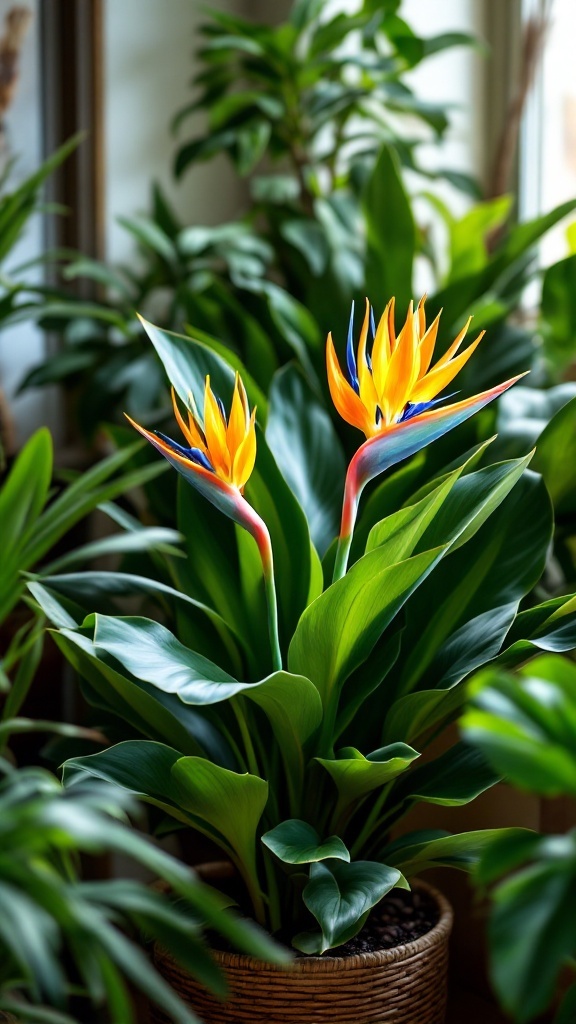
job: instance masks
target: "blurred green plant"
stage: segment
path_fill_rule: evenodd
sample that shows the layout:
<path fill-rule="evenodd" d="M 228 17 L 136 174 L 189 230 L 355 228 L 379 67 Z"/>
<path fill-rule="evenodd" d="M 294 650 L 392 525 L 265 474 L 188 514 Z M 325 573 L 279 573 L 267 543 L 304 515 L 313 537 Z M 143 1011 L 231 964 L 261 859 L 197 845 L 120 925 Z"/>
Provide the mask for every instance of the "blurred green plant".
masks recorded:
<path fill-rule="evenodd" d="M 475 875 L 479 887 L 491 889 L 492 907 L 488 929 L 491 979 L 503 1007 L 520 1024 L 529 1024 L 551 1004 L 563 966 L 576 969 L 576 937 L 574 931 L 574 909 L 576 905 L 576 828 L 563 835 L 514 834 L 500 836 L 486 847 Z M 513 675 L 498 668 L 483 671 L 470 685 L 470 706 L 461 720 L 463 736 L 484 755 L 494 770 L 520 790 L 549 798 L 576 797 L 576 665 L 555 654 L 546 654 L 530 662 Z M 555 1018 L 555 1024 L 571 1024 L 576 1010 L 576 981 L 566 993 Z M 541 647 L 551 652 L 559 650 L 552 637 Z"/>
<path fill-rule="evenodd" d="M 142 938 L 158 942 L 210 989 L 224 996 L 226 984 L 202 940 L 203 927 L 210 926 L 243 952 L 284 963 L 287 957 L 265 935 L 227 911 L 221 896 L 200 883 L 193 872 L 148 841 L 131 826 L 126 812 L 135 808 L 118 789 L 86 780 L 67 792 L 47 771 L 35 768 L 15 769 L 0 759 L 0 903 L 0 1009 L 14 1014 L 18 1021 L 41 1024 L 75 1024 L 78 1015 L 104 1008 L 118 1024 L 134 1024 L 138 1018 L 132 992 L 138 989 L 179 1024 L 198 1024 L 197 1019 L 153 968 L 140 944 Z M 86 881 L 82 876 L 80 855 L 122 854 L 135 866 L 166 882 L 174 896 L 170 898 L 138 881 L 124 877 Z"/>

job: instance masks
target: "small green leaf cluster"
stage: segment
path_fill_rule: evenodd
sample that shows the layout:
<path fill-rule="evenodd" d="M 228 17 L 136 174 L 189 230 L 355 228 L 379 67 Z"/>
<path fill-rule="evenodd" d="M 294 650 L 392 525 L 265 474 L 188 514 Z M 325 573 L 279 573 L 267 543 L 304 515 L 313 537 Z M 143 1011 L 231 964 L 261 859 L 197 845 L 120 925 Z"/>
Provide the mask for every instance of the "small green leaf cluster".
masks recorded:
<path fill-rule="evenodd" d="M 476 872 L 478 886 L 492 888 L 492 908 L 489 926 L 491 979 L 503 1006 L 521 1024 L 532 1021 L 550 1005 L 563 967 L 569 963 L 573 970 L 576 953 L 574 918 L 576 907 L 576 830 L 561 835 L 540 835 L 531 832 L 499 836 L 487 846 Z M 480 750 L 492 767 L 519 789 L 548 798 L 576 796 L 576 666 L 557 654 L 549 653 L 532 660 L 515 675 L 496 669 L 486 669 L 470 685 L 471 702 L 461 721 L 465 739 Z M 555 1016 L 555 1024 L 567 1024 L 574 1019 L 576 985 L 572 984 Z M 544 649 L 550 652 L 559 650 L 552 637 Z"/>
<path fill-rule="evenodd" d="M 331 420 L 298 368 L 286 367 L 259 408 L 257 460 L 244 496 L 269 528 L 274 558 L 283 670 L 273 671 L 260 555 L 251 535 L 220 514 L 183 480 L 178 490 L 178 523 L 188 559 L 166 559 L 166 570 L 153 577 L 101 572 L 57 574 L 29 584 L 34 597 L 56 628 L 54 639 L 81 677 L 83 692 L 119 742 L 91 756 L 74 758 L 64 765 L 67 785 L 90 775 L 119 785 L 149 803 L 152 823 L 160 833 L 186 827 L 211 839 L 237 868 L 240 906 L 274 932 L 281 930 L 306 952 L 321 952 L 345 942 L 361 928 L 370 910 L 393 885 L 407 886 L 413 875 L 438 864 L 470 870 L 495 834 L 490 830 L 453 835 L 444 832 L 402 833 L 402 818 L 418 802 L 454 807 L 467 804 L 501 777 L 476 747 L 446 738 L 447 749 L 439 755 L 431 744 L 459 714 L 469 676 L 487 664 L 513 667 L 542 650 L 570 650 L 576 646 L 576 598 L 569 595 L 538 597 L 554 527 L 551 501 L 543 477 L 528 468 L 532 455 L 489 462 L 489 441 L 458 454 L 436 442 L 436 463 L 419 456 L 376 483 L 361 506 L 347 573 L 331 585 L 345 462 Z M 234 368 L 203 342 L 152 328 L 150 337 L 178 395 L 200 395 L 207 372 L 226 406 L 234 384 Z M 141 594 L 154 604 L 151 617 L 123 614 L 121 600 L 126 594 Z M 259 387 L 243 373 L 251 405 Z"/>

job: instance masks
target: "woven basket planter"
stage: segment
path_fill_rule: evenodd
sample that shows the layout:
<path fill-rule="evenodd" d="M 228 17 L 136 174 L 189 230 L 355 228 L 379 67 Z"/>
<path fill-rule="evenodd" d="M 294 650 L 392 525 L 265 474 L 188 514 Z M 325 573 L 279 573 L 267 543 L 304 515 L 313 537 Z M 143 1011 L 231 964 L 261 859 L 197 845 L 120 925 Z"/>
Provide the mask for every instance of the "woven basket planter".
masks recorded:
<path fill-rule="evenodd" d="M 447 987 L 448 941 L 452 923 L 452 910 L 446 899 L 431 886 L 418 881 L 417 886 L 431 894 L 441 911 L 438 922 L 428 933 L 413 941 L 391 949 L 345 957 L 308 957 L 296 959 L 288 968 L 280 968 L 240 954 L 215 952 L 215 958 L 225 971 L 229 986 L 229 999 L 223 1003 L 210 994 L 183 969 L 156 946 L 154 959 L 157 969 L 206 1024 L 357 1024 L 444 1024 Z M 150 1020 L 156 1024 L 169 1024 L 169 1019 L 155 1009 Z"/>

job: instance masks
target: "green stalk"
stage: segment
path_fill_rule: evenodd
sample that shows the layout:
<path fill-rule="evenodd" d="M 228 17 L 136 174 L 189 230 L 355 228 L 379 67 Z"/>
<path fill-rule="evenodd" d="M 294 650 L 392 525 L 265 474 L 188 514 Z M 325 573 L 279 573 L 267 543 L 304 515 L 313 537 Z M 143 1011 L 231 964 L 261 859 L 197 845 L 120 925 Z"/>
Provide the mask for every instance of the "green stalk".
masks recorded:
<path fill-rule="evenodd" d="M 352 858 L 356 857 L 362 850 L 376 828 L 380 824 L 379 819 L 384 805 L 392 785 L 392 782 L 384 785 L 369 814 L 360 832 L 350 850 Z"/>
<path fill-rule="evenodd" d="M 343 577 L 346 573 L 348 560 L 352 538 L 352 534 L 339 538 L 337 548 L 334 567 L 333 578 L 333 582 L 335 582 Z"/>
<path fill-rule="evenodd" d="M 244 746 L 246 754 L 246 760 L 250 773 L 256 776 L 260 777 L 260 769 L 257 761 L 253 743 L 246 721 L 244 710 L 241 697 L 232 698 L 230 702 L 237 721 Z"/>
<path fill-rule="evenodd" d="M 280 649 L 278 623 L 278 612 L 272 554 L 270 549 L 269 558 L 263 565 L 268 618 L 268 627 L 272 657 L 272 662 L 274 671 L 281 671 L 283 667 L 282 662 L 282 657 Z"/>
<path fill-rule="evenodd" d="M 263 854 L 268 892 L 268 904 L 270 923 L 270 931 L 273 933 L 279 930 L 281 926 L 281 912 L 279 890 L 274 866 L 271 853 L 264 847 Z"/>

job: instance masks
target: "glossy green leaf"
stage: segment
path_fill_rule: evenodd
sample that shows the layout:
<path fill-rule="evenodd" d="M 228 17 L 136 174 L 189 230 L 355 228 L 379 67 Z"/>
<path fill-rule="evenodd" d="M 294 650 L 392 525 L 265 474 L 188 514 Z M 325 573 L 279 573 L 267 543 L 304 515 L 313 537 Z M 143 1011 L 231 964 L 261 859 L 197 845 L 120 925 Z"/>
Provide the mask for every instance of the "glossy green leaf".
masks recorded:
<path fill-rule="evenodd" d="M 511 492 L 468 543 L 445 558 L 413 596 L 406 609 L 407 622 L 403 644 L 405 652 L 402 666 L 396 666 L 397 698 L 416 688 L 428 689 L 437 687 L 445 679 L 455 682 L 478 664 L 478 655 L 486 650 L 487 640 L 492 644 L 493 656 L 499 651 L 520 599 L 529 592 L 540 577 L 545 564 L 552 531 L 552 518 L 549 498 L 541 478 L 529 472 L 523 475 Z M 530 560 L 524 556 L 527 550 L 531 552 Z"/>
<path fill-rule="evenodd" d="M 318 952 L 323 952 L 352 938 L 362 927 L 370 910 L 395 886 L 408 887 L 400 871 L 379 863 L 367 861 L 357 861 L 349 864 L 333 860 L 326 863 L 316 863 L 311 866 L 310 879 L 303 892 L 303 898 L 307 907 L 317 920 L 322 932 Z"/>
<path fill-rule="evenodd" d="M 515 834 L 526 834 L 524 829 L 487 829 L 454 835 L 441 831 L 424 831 L 411 833 L 385 847 L 382 854 L 390 864 L 398 866 L 403 874 L 410 877 L 430 868 L 444 866 L 469 871 L 475 867 L 484 851 L 493 839 L 506 833 Z"/>
<path fill-rule="evenodd" d="M 481 752 L 473 747 L 462 743 L 456 743 L 449 750 L 435 759 L 418 766 L 398 782 L 394 789 L 394 800 L 409 803 L 423 802 L 449 807 L 461 806 L 469 803 L 500 780 L 500 776 L 490 766 Z"/>
<path fill-rule="evenodd" d="M 179 752 L 163 744 L 146 741 L 125 741 L 100 753 L 67 761 L 64 767 L 64 782 L 69 784 L 85 773 L 115 784 L 163 810 L 171 816 L 209 836 L 232 857 L 250 885 L 255 885 L 256 829 L 268 798 L 268 783 L 250 774 L 237 774 L 200 757 L 182 757 Z"/>
<path fill-rule="evenodd" d="M 541 312 L 544 340 L 544 352 L 556 369 L 562 369 L 572 361 L 576 328 L 576 254 L 572 254 L 547 268 L 544 273 L 542 285 Z"/>
<path fill-rule="evenodd" d="M 363 200 L 367 232 L 366 288 L 377 308 L 385 303 L 390 296 L 396 296 L 398 311 L 403 313 L 412 295 L 412 275 L 414 254 L 416 246 L 416 231 L 410 204 L 402 183 L 398 160 L 391 147 L 384 145 L 366 187 Z"/>
<path fill-rule="evenodd" d="M 89 683 L 88 698 L 90 702 L 118 716 L 144 736 L 152 740 L 173 745 L 186 754 L 208 755 L 216 761 L 230 767 L 235 767 L 230 750 L 215 727 L 191 709 L 184 706 L 175 695 L 167 694 L 155 687 L 124 674 L 101 657 L 89 637 L 76 630 L 60 629 L 54 636 L 57 644 L 81 678 Z"/>
<path fill-rule="evenodd" d="M 177 589 L 159 580 L 130 573 L 87 571 L 42 577 L 42 580 L 28 586 L 54 625 L 72 626 L 81 624 L 86 614 L 96 611 L 105 611 L 111 601 L 117 601 L 122 608 L 122 598 L 138 594 L 155 600 L 163 612 L 167 606 L 182 610 L 182 618 L 185 624 L 187 645 L 191 646 L 188 638 L 192 632 L 195 641 L 194 648 L 200 654 L 217 656 L 222 666 L 226 665 L 227 655 L 232 665 L 234 673 L 241 673 L 243 644 L 240 639 L 213 609 L 189 596 L 183 589 Z M 62 622 L 54 618 L 53 612 L 58 614 L 57 605 L 67 599 L 78 602 L 80 617 Z M 60 600 L 48 607 L 47 601 L 53 602 L 57 594 Z"/>
<path fill-rule="evenodd" d="M 337 759 L 315 758 L 331 777 L 337 789 L 338 800 L 334 814 L 334 823 L 339 822 L 341 815 L 346 819 L 347 814 L 356 809 L 363 798 L 396 778 L 408 769 L 413 761 L 421 755 L 417 751 L 403 743 L 395 743 L 375 751 L 365 757 L 354 748 L 345 748 L 339 751 Z"/>
<path fill-rule="evenodd" d="M 178 805 L 209 826 L 225 839 L 235 856 L 235 860 L 243 875 L 257 892 L 259 886 L 256 870 L 256 843 L 257 829 L 268 798 L 268 782 L 249 773 L 237 774 L 199 757 L 185 757 L 177 760 L 171 771 L 173 798 Z"/>
<path fill-rule="evenodd" d="M 366 657 L 385 628 L 442 555 L 444 549 L 438 548 L 418 555 L 397 564 L 390 565 L 387 551 L 378 548 L 361 558 L 348 572 L 345 577 L 331 586 L 306 609 L 298 624 L 289 648 L 289 667 L 291 671 L 308 675 L 317 686 L 326 709 L 333 692 Z"/>
<path fill-rule="evenodd" d="M 557 514 L 573 514 L 576 510 L 576 487 L 574 469 L 576 461 L 576 396 L 558 411 L 545 428 L 539 438 L 534 464 L 534 468 L 543 475 Z"/>
<path fill-rule="evenodd" d="M 296 819 L 291 819 L 282 822 L 273 829 L 263 835 L 260 840 L 283 862 L 289 864 L 306 864 L 331 859 L 350 861 L 350 854 L 342 840 L 334 835 L 322 840 L 316 829 L 306 822 Z"/>
<path fill-rule="evenodd" d="M 224 403 L 225 407 L 229 410 L 234 384 L 235 374 L 231 367 L 218 355 L 204 344 L 191 338 L 161 329 L 144 320 L 143 325 L 165 369 L 168 378 L 184 405 L 188 405 L 188 397 L 191 392 L 198 408 L 202 412 L 204 405 L 205 377 L 210 374 L 212 389 Z M 261 391 L 244 369 L 242 376 L 251 406 L 258 405 L 260 421 L 265 421 L 266 413 L 266 401 Z"/>
<path fill-rule="evenodd" d="M 202 705 L 225 700 L 241 692 L 245 684 L 240 683 L 212 662 L 181 644 L 167 628 L 152 620 L 139 617 L 120 617 L 96 615 L 94 623 L 94 645 L 110 655 L 132 675 L 169 693 L 176 693 L 184 703 Z"/>
<path fill-rule="evenodd" d="M 306 514 L 312 539 L 321 557 L 338 532 L 343 492 L 345 469 L 344 455 L 330 418 L 303 376 L 295 367 L 289 365 L 277 373 L 273 381 L 269 397 L 270 408 L 266 432 L 266 440 L 282 473 Z"/>

